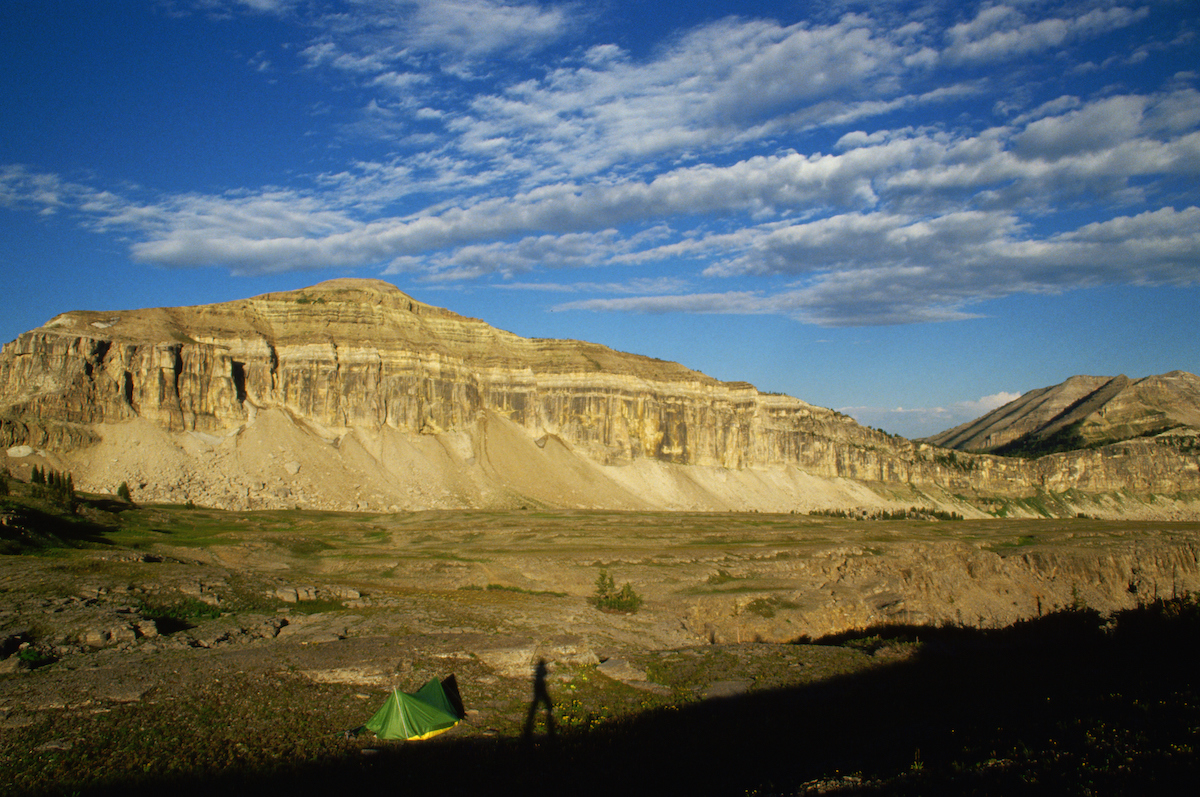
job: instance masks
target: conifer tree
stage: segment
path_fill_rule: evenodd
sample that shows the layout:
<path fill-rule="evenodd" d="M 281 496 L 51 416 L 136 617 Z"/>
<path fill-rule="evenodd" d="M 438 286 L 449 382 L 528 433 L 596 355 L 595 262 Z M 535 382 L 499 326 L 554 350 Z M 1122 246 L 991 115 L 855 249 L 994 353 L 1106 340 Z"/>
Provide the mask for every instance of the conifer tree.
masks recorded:
<path fill-rule="evenodd" d="M 609 598 L 614 594 L 615 586 L 613 578 L 608 574 L 606 570 L 601 570 L 596 581 L 596 591 L 595 596 L 597 600 L 603 601 Z"/>

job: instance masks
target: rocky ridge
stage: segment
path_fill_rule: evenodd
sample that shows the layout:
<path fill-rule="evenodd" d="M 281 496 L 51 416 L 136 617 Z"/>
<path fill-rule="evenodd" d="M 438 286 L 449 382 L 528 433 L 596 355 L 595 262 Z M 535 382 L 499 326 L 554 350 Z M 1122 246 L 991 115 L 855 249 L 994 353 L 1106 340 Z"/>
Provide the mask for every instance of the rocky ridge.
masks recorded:
<path fill-rule="evenodd" d="M 1122 375 L 1115 377 L 1075 376 L 1058 385 L 1031 391 L 980 418 L 929 438 L 930 443 L 955 450 L 988 453 L 1043 453 L 1101 446 L 1175 430 L 1200 430 L 1200 377 L 1181 371 L 1134 380 Z"/>
<path fill-rule="evenodd" d="M 5 346 L 0 354 L 0 437 L 9 448 L 28 446 L 40 455 L 9 460 L 16 473 L 39 462 L 74 473 L 80 489 L 111 492 L 124 480 L 141 500 L 194 502 L 230 508 L 281 507 L 396 509 L 538 505 L 616 508 L 802 511 L 837 508 L 930 506 L 978 514 L 1001 501 L 1072 489 L 1094 494 L 1083 503 L 1096 514 L 1195 516 L 1200 477 L 1195 448 L 1173 436 L 1132 440 L 1118 451 L 1070 452 L 1034 460 L 962 454 L 862 427 L 846 416 L 788 396 L 761 393 L 745 382 L 722 382 L 683 366 L 579 341 L 528 339 L 417 301 L 383 281 L 348 279 L 228 303 L 110 313 L 66 312 Z M 1100 494 L 1119 492 L 1184 494 L 1148 510 L 1145 501 L 1115 509 Z"/>

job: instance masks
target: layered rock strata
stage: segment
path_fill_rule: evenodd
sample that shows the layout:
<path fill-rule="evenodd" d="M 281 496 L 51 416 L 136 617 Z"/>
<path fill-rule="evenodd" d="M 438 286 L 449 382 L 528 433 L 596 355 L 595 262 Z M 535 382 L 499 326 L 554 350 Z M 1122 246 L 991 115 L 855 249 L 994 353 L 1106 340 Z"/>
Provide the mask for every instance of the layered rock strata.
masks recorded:
<path fill-rule="evenodd" d="M 4 346 L 0 361 L 0 422 L 5 441 L 68 451 L 87 444 L 115 424 L 143 421 L 172 434 L 213 441 L 243 434 L 264 412 L 281 413 L 316 439 L 335 444 L 343 461 L 354 459 L 343 443 L 354 442 L 364 450 L 355 471 L 370 471 L 372 457 L 380 467 L 372 478 L 394 485 L 376 490 L 385 507 L 407 505 L 393 483 L 403 475 L 386 461 L 385 449 L 402 436 L 417 458 L 447 456 L 450 469 L 473 467 L 490 451 L 486 473 L 440 475 L 445 502 L 477 505 L 505 492 L 559 505 L 667 506 L 619 471 L 622 466 L 651 463 L 737 473 L 785 468 L 813 476 L 969 495 L 1024 495 L 1047 489 L 1200 491 L 1195 452 L 1151 440 L 1138 445 L 1147 456 L 1069 455 L 1030 462 L 1016 459 L 959 454 L 862 427 L 846 416 L 787 396 L 761 393 L 748 383 L 719 381 L 683 366 L 579 341 L 528 339 L 414 300 L 386 282 L 348 279 L 224 304 L 108 313 L 70 311 Z M 579 470 L 583 475 L 557 492 L 539 489 L 537 472 L 518 479 L 523 463 L 494 464 L 503 458 L 483 438 L 513 426 L 541 452 L 565 449 L 558 460 L 534 467 Z M 594 465 L 629 499 L 559 495 L 587 489 Z M 229 483 L 227 506 L 268 486 L 265 479 L 237 477 Z M 166 491 L 166 497 L 194 490 L 205 478 L 199 463 Z M 804 503 L 782 498 L 759 502 L 764 508 L 797 507 Z M 136 474 L 152 495 L 156 479 L 156 474 Z M 437 439 L 443 453 L 422 448 L 421 438 Z M 304 504 L 303 495 L 284 493 L 279 499 Z M 698 499 L 696 508 L 723 508 Z M 209 485 L 206 496 L 222 493 Z"/>

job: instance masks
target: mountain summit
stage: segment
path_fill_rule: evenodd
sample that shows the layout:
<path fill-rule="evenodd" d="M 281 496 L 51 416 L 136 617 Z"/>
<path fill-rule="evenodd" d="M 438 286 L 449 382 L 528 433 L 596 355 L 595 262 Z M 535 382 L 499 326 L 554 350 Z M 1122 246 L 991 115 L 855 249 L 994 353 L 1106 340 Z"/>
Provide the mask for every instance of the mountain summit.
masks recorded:
<path fill-rule="evenodd" d="M 1176 494 L 1200 490 L 1200 480 L 1191 450 L 1150 439 L 1134 457 L 1086 453 L 1086 468 L 1067 455 L 1030 460 L 961 454 L 862 427 L 847 416 L 792 397 L 762 393 L 746 382 L 723 382 L 681 365 L 579 341 L 524 338 L 420 301 L 379 280 L 339 279 L 302 289 L 212 305 L 105 312 L 66 312 L 4 346 L 0 359 L 0 440 L 7 446 L 9 470 L 23 476 L 36 465 L 72 472 L 79 489 L 109 493 L 126 481 L 139 501 L 188 502 L 230 508 L 410 509 L 518 506 L 800 512 L 817 510 L 892 511 L 914 507 L 972 515 L 1027 510 L 1017 499 L 1070 489 L 1099 495 L 1116 490 Z M 1151 514 L 1175 510 L 1159 501 Z"/>

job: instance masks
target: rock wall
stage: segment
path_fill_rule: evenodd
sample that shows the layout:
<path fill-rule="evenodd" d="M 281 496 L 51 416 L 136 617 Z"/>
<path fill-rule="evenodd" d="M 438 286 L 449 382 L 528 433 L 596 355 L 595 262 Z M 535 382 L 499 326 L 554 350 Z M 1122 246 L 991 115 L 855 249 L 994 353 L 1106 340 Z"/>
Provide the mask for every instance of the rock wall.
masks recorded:
<path fill-rule="evenodd" d="M 83 425 L 40 420 L 36 418 L 18 419 L 0 417 L 0 446 L 6 449 L 11 447 L 24 445 L 40 449 L 69 450 L 91 445 L 99 441 L 99 436 L 90 428 Z"/>
<path fill-rule="evenodd" d="M 1077 452 L 1034 462 L 950 452 L 865 428 L 844 415 L 786 396 L 763 394 L 747 383 L 724 383 L 676 364 L 575 341 L 527 339 L 413 300 L 385 282 L 337 279 L 303 291 L 272 294 L 225 304 L 116 313 L 67 312 L 5 346 L 0 354 L 0 409 L 11 417 L 90 426 L 143 418 L 168 431 L 229 434 L 243 427 L 256 411 L 280 408 L 331 439 L 357 429 L 390 428 L 418 435 L 466 429 L 486 410 L 507 418 L 536 440 L 553 435 L 598 464 L 628 464 L 642 459 L 735 469 L 794 466 L 821 477 L 934 487 L 961 494 L 1021 495 L 1045 489 L 1200 491 L 1196 452 L 1142 440 L 1116 451 Z M 19 442 L 19 426 L 8 426 L 10 443 Z"/>

